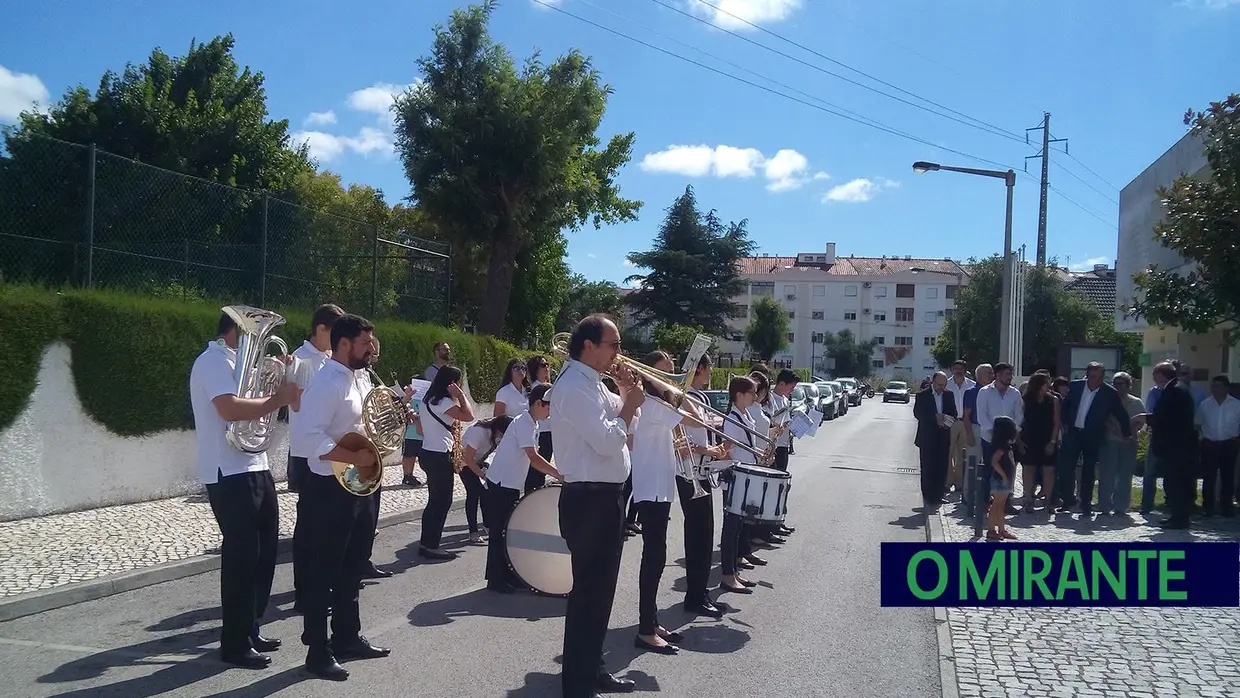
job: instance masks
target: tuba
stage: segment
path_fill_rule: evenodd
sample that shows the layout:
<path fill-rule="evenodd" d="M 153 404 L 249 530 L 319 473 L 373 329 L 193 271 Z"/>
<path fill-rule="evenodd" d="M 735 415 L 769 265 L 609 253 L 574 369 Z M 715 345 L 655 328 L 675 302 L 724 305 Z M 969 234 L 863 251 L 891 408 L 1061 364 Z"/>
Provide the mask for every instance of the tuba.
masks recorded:
<path fill-rule="evenodd" d="M 352 433 L 346 436 L 350 444 L 342 440 L 340 445 L 350 450 L 369 449 L 376 455 L 376 465 L 373 473 L 363 473 L 353 464 L 333 462 L 332 467 L 338 482 L 350 493 L 363 498 L 374 493 L 381 485 L 384 472 L 384 460 L 402 447 L 408 419 L 401 392 L 382 383 L 372 368 L 368 368 L 372 378 L 372 389 L 363 397 L 362 410 L 362 424 L 365 434 Z"/>
<path fill-rule="evenodd" d="M 282 355 L 288 355 L 288 347 L 282 339 L 274 334 L 275 330 L 285 323 L 285 318 L 271 311 L 244 305 L 225 306 L 221 310 L 236 323 L 238 336 L 234 372 L 238 398 L 266 398 L 276 393 L 285 381 L 286 365 L 281 359 L 267 354 L 268 347 L 274 344 Z M 253 454 L 265 452 L 270 447 L 273 434 L 272 427 L 277 411 L 253 420 L 229 422 L 226 431 L 226 439 L 231 446 L 243 452 Z"/>

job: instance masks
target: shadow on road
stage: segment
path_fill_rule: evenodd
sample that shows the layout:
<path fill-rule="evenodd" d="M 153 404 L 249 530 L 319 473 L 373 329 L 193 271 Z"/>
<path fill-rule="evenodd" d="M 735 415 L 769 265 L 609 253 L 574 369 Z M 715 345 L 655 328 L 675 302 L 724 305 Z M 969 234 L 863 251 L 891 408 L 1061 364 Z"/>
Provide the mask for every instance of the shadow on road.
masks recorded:
<path fill-rule="evenodd" d="M 926 523 L 927 512 L 923 511 L 914 510 L 914 512 L 908 515 L 900 517 L 895 520 L 888 522 L 888 525 L 900 527 L 906 530 L 922 530 Z"/>
<path fill-rule="evenodd" d="M 479 589 L 456 596 L 422 603 L 414 607 L 408 614 L 409 623 L 416 627 L 431 627 L 449 624 L 458 618 L 473 616 L 483 616 L 534 621 L 564 616 L 567 600 L 519 592 L 512 595 L 503 595 L 483 589 Z"/>

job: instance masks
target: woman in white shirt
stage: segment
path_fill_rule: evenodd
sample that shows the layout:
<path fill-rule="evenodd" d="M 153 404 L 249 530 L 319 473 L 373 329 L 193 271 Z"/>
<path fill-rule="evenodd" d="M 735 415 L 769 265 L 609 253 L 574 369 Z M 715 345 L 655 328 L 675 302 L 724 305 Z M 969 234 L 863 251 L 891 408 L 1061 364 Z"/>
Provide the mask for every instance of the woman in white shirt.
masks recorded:
<path fill-rule="evenodd" d="M 526 373 L 531 389 L 541 385 L 551 385 L 549 360 L 540 355 L 534 355 L 529 358 L 526 365 Z M 537 430 L 538 452 L 541 457 L 549 463 L 552 459 L 553 453 L 552 434 L 549 417 L 538 420 Z M 535 469 L 531 468 L 523 491 L 527 494 L 546 485 L 546 477 Z"/>
<path fill-rule="evenodd" d="M 669 632 L 657 622 L 657 593 L 667 556 L 667 532 L 672 502 L 677 493 L 676 477 L 679 458 L 690 456 L 689 452 L 677 453 L 674 444 L 674 429 L 681 424 L 698 427 L 704 426 L 700 421 L 655 400 L 645 400 L 635 421 L 631 442 L 632 501 L 642 522 L 642 554 L 639 577 L 639 622 L 635 646 L 639 649 L 665 654 L 676 654 L 680 649 L 674 644 L 682 640 L 679 633 Z M 663 351 L 655 351 L 644 358 L 643 363 L 658 370 L 671 373 L 675 368 L 671 357 Z M 648 393 L 666 402 L 671 400 L 649 382 L 646 387 Z"/>
<path fill-rule="evenodd" d="M 750 415 L 749 408 L 755 403 L 758 385 L 752 378 L 744 376 L 733 376 L 728 384 L 729 406 L 723 428 L 725 435 L 756 450 L 761 448 L 761 439 L 752 432 L 761 433 L 758 426 Z M 721 591 L 743 594 L 752 594 L 751 587 L 757 585 L 742 578 L 738 570 L 743 553 L 747 551 L 747 540 L 742 536 L 743 520 L 737 515 L 724 511 L 723 516 L 721 548 Z M 741 463 L 756 464 L 756 457 L 744 448 L 734 448 L 731 452 L 731 458 Z M 722 484 L 729 490 L 733 487 L 729 471 L 724 473 Z"/>
<path fill-rule="evenodd" d="M 509 361 L 501 378 L 501 387 L 497 393 L 494 402 L 493 416 L 509 415 L 515 418 L 519 413 L 528 410 L 528 397 L 526 375 L 527 368 L 525 362 L 514 358 Z"/>
<path fill-rule="evenodd" d="M 443 530 L 453 497 L 455 468 L 452 459 L 454 440 L 451 427 L 455 421 L 471 422 L 474 416 L 469 400 L 460 389 L 461 371 L 454 366 L 446 365 L 438 370 L 424 398 L 420 420 L 424 437 L 420 458 L 423 469 L 427 476 L 428 500 L 422 519 L 422 532 L 419 551 L 419 556 L 430 559 L 454 559 L 457 555 L 440 549 Z"/>
<path fill-rule="evenodd" d="M 474 423 L 462 433 L 462 458 L 464 462 L 459 477 L 466 491 L 465 510 L 470 533 L 470 541 L 473 545 L 485 542 L 484 534 L 488 535 L 491 528 L 487 508 L 483 503 L 485 488 L 483 481 L 489 458 L 494 452 L 506 430 L 514 418 L 508 415 L 502 415 Z M 481 507 L 483 526 L 481 532 L 478 527 L 478 511 Z"/>
<path fill-rule="evenodd" d="M 749 408 L 748 412 L 757 427 L 757 431 L 773 441 L 782 430 L 773 428 L 773 417 L 771 404 L 770 379 L 762 372 L 754 371 L 750 375 L 757 385 L 756 399 Z M 754 545 L 770 549 L 773 544 L 780 544 L 786 541 L 775 535 L 776 527 L 747 524 L 742 532 L 742 559 L 753 565 L 766 565 L 765 561 L 752 552 Z M 758 438 L 755 439 L 757 447 L 764 450 L 769 447 L 770 441 Z"/>

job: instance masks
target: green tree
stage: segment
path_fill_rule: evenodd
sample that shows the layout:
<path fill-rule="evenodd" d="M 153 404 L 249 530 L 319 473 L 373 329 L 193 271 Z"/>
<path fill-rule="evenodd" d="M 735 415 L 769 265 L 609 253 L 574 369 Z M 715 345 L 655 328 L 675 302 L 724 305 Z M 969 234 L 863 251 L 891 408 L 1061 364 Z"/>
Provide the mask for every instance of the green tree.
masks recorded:
<path fill-rule="evenodd" d="M 745 331 L 745 341 L 750 350 L 757 354 L 763 362 L 770 362 L 774 355 L 789 344 L 788 337 L 790 326 L 787 310 L 770 296 L 762 296 L 751 306 L 752 318 Z"/>
<path fill-rule="evenodd" d="M 519 72 L 509 52 L 490 37 L 488 23 L 497 3 L 490 1 L 454 11 L 447 27 L 437 26 L 431 54 L 418 60 L 423 81 L 395 100 L 397 148 L 413 190 L 411 197 L 455 243 L 478 244 L 486 248 L 485 296 L 479 310 L 478 331 L 489 334 L 503 335 L 522 250 L 532 244 L 538 231 L 578 229 L 591 220 L 597 229 L 605 223 L 634 220 L 641 203 L 622 198 L 616 181 L 619 169 L 630 160 L 635 134 L 615 135 L 602 150 L 597 132 L 611 92 L 586 56 L 575 50 L 544 66 L 534 54 Z"/>
<path fill-rule="evenodd" d="M 747 238 L 746 221 L 724 225 L 713 210 L 704 215 L 700 213 L 692 186 L 687 188 L 669 209 L 651 250 L 629 254 L 628 259 L 634 266 L 652 270 L 647 274 L 638 274 L 627 277 L 626 282 L 640 282 L 642 286 L 627 297 L 626 301 L 635 311 L 639 326 L 649 326 L 657 323 L 701 327 L 713 334 L 724 334 L 734 309 L 732 298 L 744 292 L 746 283 L 739 276 L 738 261 L 752 254 L 754 243 Z"/>
<path fill-rule="evenodd" d="M 835 359 L 834 376 L 845 377 L 865 378 L 872 374 L 872 353 L 878 342 L 872 339 L 859 343 L 852 331 L 847 328 L 837 333 L 824 333 L 824 356 Z"/>
<path fill-rule="evenodd" d="M 568 241 L 558 229 L 534 233 L 534 244 L 526 245 L 518 255 L 507 321 L 507 336 L 517 345 L 546 352 L 554 332 L 558 315 L 571 287 L 571 272 L 566 261 Z"/>
<path fill-rule="evenodd" d="M 1204 334 L 1222 325 L 1229 344 L 1240 338 L 1236 330 L 1240 320 L 1240 230 L 1240 94 L 1231 94 L 1223 102 L 1213 102 L 1205 112 L 1188 111 L 1183 118 L 1192 135 L 1202 141 L 1209 174 L 1201 179 L 1182 173 L 1169 188 L 1159 190 L 1165 216 L 1154 228 L 1154 238 L 1163 246 L 1174 251 L 1190 263 L 1187 271 L 1161 270 L 1153 266 L 1133 276 L 1141 296 L 1125 308 L 1129 315 L 1144 318 L 1151 326 L 1174 326 L 1191 333 Z"/>
<path fill-rule="evenodd" d="M 675 325 L 662 323 L 655 326 L 652 332 L 653 343 L 657 348 L 667 352 L 679 361 L 685 355 L 699 335 L 705 334 L 701 327 Z M 708 354 L 713 355 L 718 353 L 718 343 L 713 338 L 707 350 Z M 681 369 L 678 362 L 677 370 Z"/>
<path fill-rule="evenodd" d="M 623 327 L 624 319 L 624 306 L 616 286 L 608 281 L 589 281 L 581 274 L 575 274 L 570 277 L 569 288 L 563 303 L 559 307 L 555 323 L 556 332 L 569 332 L 582 318 L 594 313 L 603 313 L 616 319 Z"/>

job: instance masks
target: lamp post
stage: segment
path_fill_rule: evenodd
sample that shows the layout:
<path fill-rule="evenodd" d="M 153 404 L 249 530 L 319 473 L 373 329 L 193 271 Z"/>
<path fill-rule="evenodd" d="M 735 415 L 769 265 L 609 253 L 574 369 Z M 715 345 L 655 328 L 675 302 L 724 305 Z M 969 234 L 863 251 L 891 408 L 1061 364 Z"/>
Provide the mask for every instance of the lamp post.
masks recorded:
<path fill-rule="evenodd" d="M 955 276 L 957 282 L 956 289 L 956 294 L 960 293 L 960 289 L 963 285 L 963 271 L 949 272 L 927 269 L 920 267 L 914 267 L 910 270 L 915 274 L 924 272 L 929 273 L 934 273 Z M 958 312 L 954 312 L 955 331 L 954 346 L 957 360 L 963 358 L 961 354 L 961 346 L 960 342 L 961 332 L 961 324 Z M 953 310 L 956 310 L 955 303 L 955 298 L 953 298 Z"/>
<path fill-rule="evenodd" d="M 1012 330 L 1011 323 L 1013 315 L 1012 276 L 1013 269 L 1012 244 L 1013 195 L 1016 176 L 1014 170 L 1000 171 L 948 166 L 930 162 L 920 161 L 913 163 L 914 173 L 921 174 L 932 171 L 947 171 L 1003 179 L 1006 185 L 1006 210 L 1003 257 L 1002 301 L 999 359 L 1015 366 L 1016 361 L 1012 355 Z"/>

